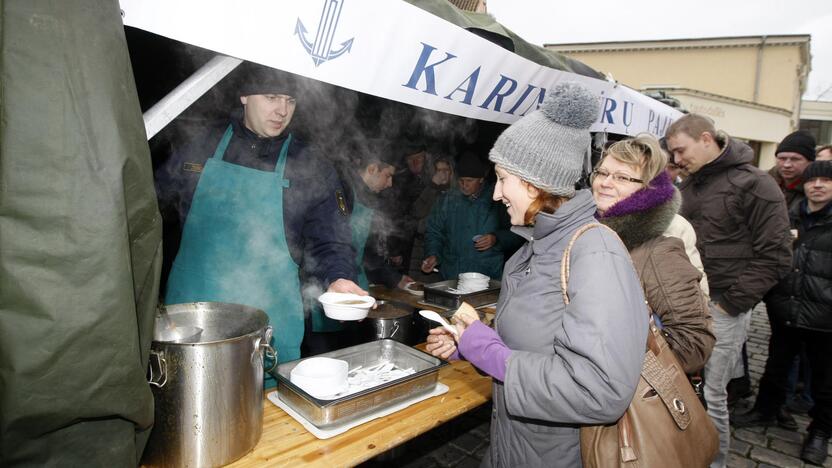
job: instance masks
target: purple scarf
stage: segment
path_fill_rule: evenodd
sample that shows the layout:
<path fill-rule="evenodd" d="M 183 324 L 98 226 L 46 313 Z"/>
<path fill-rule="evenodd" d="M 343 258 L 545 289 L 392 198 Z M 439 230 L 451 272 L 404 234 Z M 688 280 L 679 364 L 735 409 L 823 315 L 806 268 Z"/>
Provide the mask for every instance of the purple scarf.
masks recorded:
<path fill-rule="evenodd" d="M 635 192 L 628 197 L 612 206 L 605 214 L 596 213 L 596 218 L 600 219 L 617 217 L 629 214 L 647 211 L 671 200 L 674 194 L 674 187 L 669 176 L 666 171 L 662 170 L 647 186 Z"/>

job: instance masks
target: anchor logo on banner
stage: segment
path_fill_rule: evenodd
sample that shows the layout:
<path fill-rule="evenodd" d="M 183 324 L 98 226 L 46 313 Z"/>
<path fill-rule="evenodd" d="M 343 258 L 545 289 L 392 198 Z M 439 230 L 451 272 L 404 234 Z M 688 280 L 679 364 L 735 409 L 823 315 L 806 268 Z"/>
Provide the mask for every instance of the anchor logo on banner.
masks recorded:
<path fill-rule="evenodd" d="M 295 33 L 299 38 L 301 43 L 314 62 L 316 67 L 322 63 L 336 58 L 350 51 L 354 38 L 348 40 L 341 43 L 339 48 L 333 50 L 332 48 L 337 27 L 343 5 L 345 0 L 325 0 L 314 41 L 310 41 L 307 37 L 307 30 L 304 26 L 300 18 L 297 19 Z"/>

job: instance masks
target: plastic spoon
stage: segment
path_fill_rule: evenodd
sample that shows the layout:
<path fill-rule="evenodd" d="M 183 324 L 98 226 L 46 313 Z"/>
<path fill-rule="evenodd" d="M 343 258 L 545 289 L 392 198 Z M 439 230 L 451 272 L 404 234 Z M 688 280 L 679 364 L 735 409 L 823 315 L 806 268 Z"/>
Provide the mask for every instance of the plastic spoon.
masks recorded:
<path fill-rule="evenodd" d="M 447 330 L 455 336 L 458 336 L 458 332 L 455 327 L 454 327 L 447 322 L 447 320 L 434 311 L 428 310 L 420 310 L 419 313 L 421 316 L 429 320 L 437 322 L 443 326 Z"/>

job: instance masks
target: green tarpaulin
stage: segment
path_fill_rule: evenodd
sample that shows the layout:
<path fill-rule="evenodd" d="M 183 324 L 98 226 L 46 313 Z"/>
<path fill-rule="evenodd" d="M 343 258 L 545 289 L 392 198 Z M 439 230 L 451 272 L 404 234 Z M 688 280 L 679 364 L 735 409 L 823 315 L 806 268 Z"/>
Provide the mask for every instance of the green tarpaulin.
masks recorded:
<path fill-rule="evenodd" d="M 136 466 L 153 419 L 153 402 L 145 373 L 157 295 L 161 248 L 161 224 L 153 187 L 150 157 L 122 26 L 117 0 L 0 0 L 0 231 L 0 466 Z"/>

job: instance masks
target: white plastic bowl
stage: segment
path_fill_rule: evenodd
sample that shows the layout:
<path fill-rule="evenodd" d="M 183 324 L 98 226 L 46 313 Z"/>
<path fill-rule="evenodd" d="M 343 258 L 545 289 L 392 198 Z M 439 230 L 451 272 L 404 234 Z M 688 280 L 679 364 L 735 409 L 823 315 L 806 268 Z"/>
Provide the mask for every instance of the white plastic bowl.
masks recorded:
<path fill-rule="evenodd" d="M 319 296 L 318 300 L 323 306 L 325 315 L 330 318 L 337 320 L 348 321 L 361 320 L 367 317 L 369 310 L 375 303 L 375 299 L 369 296 L 361 296 L 354 294 L 344 293 L 328 292 Z"/>
<path fill-rule="evenodd" d="M 465 273 L 459 273 L 458 278 L 457 289 L 465 293 L 474 292 L 487 289 L 489 285 L 490 277 L 486 275 L 476 272 L 467 272 Z"/>
<path fill-rule="evenodd" d="M 467 272 L 465 273 L 460 273 L 458 277 L 459 280 L 468 281 L 489 281 L 490 277 L 486 275 L 476 272 Z"/>
<path fill-rule="evenodd" d="M 347 361 L 323 357 L 313 357 L 302 360 L 290 371 L 290 381 L 315 398 L 323 399 L 346 390 L 348 385 L 347 378 L 349 367 Z"/>

